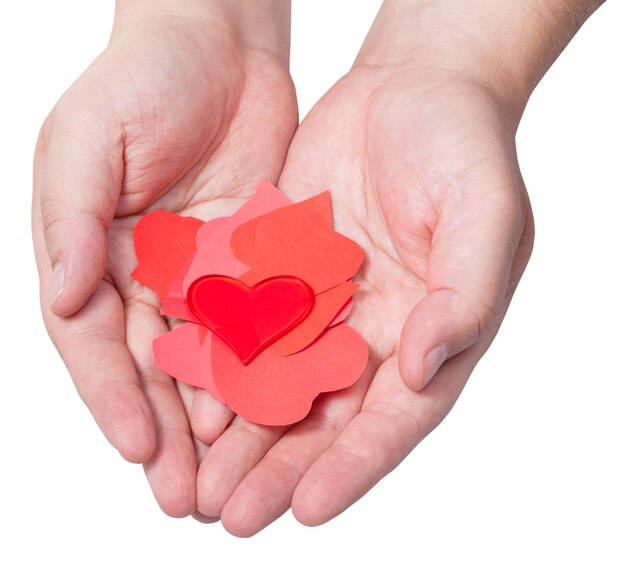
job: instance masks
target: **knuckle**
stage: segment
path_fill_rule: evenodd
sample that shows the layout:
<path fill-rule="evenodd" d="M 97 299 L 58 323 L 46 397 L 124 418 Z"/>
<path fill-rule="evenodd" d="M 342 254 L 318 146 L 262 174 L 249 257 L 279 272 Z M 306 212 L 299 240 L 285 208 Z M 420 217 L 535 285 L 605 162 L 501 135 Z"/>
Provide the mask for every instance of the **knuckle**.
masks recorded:
<path fill-rule="evenodd" d="M 53 198 L 45 198 L 41 204 L 41 217 L 43 229 L 46 236 L 52 232 L 62 228 L 68 219 L 68 213 L 65 204 L 61 200 Z"/>
<path fill-rule="evenodd" d="M 69 332 L 68 336 L 71 341 L 89 340 L 91 342 L 98 342 L 107 341 L 117 343 L 122 341 L 119 331 L 104 325 L 96 324 L 81 327 Z"/>
<path fill-rule="evenodd" d="M 408 440 L 421 439 L 424 435 L 424 431 L 422 421 L 417 414 L 412 413 L 396 404 L 388 401 L 377 401 L 366 408 L 362 411 L 373 413 L 376 417 L 386 419 L 390 427 L 395 429 L 396 438 L 404 437 Z"/>
<path fill-rule="evenodd" d="M 44 315 L 44 324 L 48 335 L 53 345 L 63 360 L 65 360 L 62 349 L 60 345 L 60 342 L 56 332 Z"/>
<path fill-rule="evenodd" d="M 477 299 L 472 300 L 466 299 L 462 300 L 463 306 L 464 318 L 471 319 L 475 329 L 474 341 L 479 341 L 481 338 L 495 322 L 496 318 L 496 310 L 483 300 Z"/>
<path fill-rule="evenodd" d="M 364 474 L 370 476 L 371 479 L 378 474 L 376 462 L 371 459 L 363 450 L 347 442 L 337 442 L 330 447 L 339 452 L 344 456 L 356 460 L 361 468 Z"/>
<path fill-rule="evenodd" d="M 452 306 L 455 316 L 462 320 L 464 325 L 467 325 L 466 330 L 472 332 L 472 341 L 476 342 L 484 335 L 488 328 L 492 326 L 497 318 L 497 313 L 495 308 L 485 301 L 477 297 L 470 298 L 455 288 L 443 288 L 439 290 L 450 294 Z"/>
<path fill-rule="evenodd" d="M 344 431 L 346 424 L 335 417 L 321 411 L 312 411 L 307 418 L 302 421 L 301 425 L 309 428 L 315 431 L 332 434 L 334 436 L 339 436 Z"/>
<path fill-rule="evenodd" d="M 248 444 L 250 448 L 259 448 L 261 451 L 267 440 L 267 438 L 262 430 L 253 425 L 249 425 L 243 422 L 240 424 L 230 426 L 230 433 L 237 438 L 237 440 L 242 442 L 242 444 Z"/>
<path fill-rule="evenodd" d="M 287 456 L 282 455 L 269 451 L 265 456 L 263 460 L 270 463 L 281 467 L 297 477 L 298 481 L 301 479 L 305 472 L 305 468 L 301 467 L 298 463 Z"/>

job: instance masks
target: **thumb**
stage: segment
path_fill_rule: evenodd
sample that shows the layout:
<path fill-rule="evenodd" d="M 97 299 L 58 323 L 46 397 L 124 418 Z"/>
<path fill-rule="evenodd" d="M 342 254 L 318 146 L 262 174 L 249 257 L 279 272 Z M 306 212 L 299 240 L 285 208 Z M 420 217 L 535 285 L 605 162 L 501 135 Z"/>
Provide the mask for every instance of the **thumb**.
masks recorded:
<path fill-rule="evenodd" d="M 399 368 L 406 385 L 417 392 L 426 386 L 447 359 L 477 343 L 484 336 L 493 339 L 505 308 L 506 296 L 510 281 L 512 264 L 523 228 L 522 209 L 517 191 L 513 189 L 505 193 L 501 190 L 462 209 L 442 206 L 437 228 L 433 234 L 428 267 L 427 296 L 418 303 L 409 315 L 402 332 L 399 355 Z"/>
<path fill-rule="evenodd" d="M 45 242 L 54 273 L 51 286 L 48 291 L 52 312 L 61 316 L 71 315 L 81 308 L 93 293 L 104 274 L 107 258 L 107 246 L 106 233 L 115 212 L 123 178 L 123 140 L 118 118 L 107 110 L 105 105 L 99 106 L 96 100 L 90 100 L 90 104 L 66 102 L 62 99 L 46 121 L 42 129 L 35 158 L 36 173 L 41 180 L 36 190 L 40 191 L 34 202 L 40 201 L 40 207 L 33 212 L 41 214 Z"/>

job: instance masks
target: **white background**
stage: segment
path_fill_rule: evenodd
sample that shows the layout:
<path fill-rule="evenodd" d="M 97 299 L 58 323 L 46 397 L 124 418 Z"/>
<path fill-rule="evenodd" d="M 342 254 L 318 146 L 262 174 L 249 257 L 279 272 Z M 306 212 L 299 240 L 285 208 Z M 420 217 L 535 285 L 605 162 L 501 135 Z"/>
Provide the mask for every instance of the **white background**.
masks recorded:
<path fill-rule="evenodd" d="M 356 505 L 330 523 L 315 529 L 304 528 L 289 514 L 251 540 L 231 538 L 218 524 L 205 526 L 190 519 L 174 520 L 161 515 L 140 468 L 124 462 L 103 438 L 77 394 L 40 321 L 29 229 L 31 158 L 38 128 L 53 103 L 107 43 L 114 3 L 77 0 L 4 2 L 0 19 L 0 159 L 2 179 L 0 206 L 0 275 L 2 387 L 0 399 L 0 562 L 237 562 L 283 563 L 384 561 L 438 563 L 593 562 L 626 563 L 626 418 L 625 317 L 626 230 L 625 133 L 626 2 L 609 1 L 585 26 L 534 93 L 518 133 L 520 163 L 533 201 L 537 225 L 536 250 L 497 340 L 475 372 L 452 414 L 402 465 Z M 380 2 L 372 0 L 296 0 L 293 12 L 293 70 L 303 116 L 317 98 L 349 67 Z"/>

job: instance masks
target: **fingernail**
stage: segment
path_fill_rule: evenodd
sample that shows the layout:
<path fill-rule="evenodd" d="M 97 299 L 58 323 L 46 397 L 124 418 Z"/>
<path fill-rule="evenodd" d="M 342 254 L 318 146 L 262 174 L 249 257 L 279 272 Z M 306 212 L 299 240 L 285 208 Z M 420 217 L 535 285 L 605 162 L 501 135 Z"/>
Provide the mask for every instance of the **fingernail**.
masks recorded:
<path fill-rule="evenodd" d="M 441 366 L 448 358 L 448 350 L 446 344 L 441 344 L 434 347 L 426 356 L 424 362 L 424 386 L 426 386 L 432 379 L 438 371 Z"/>
<path fill-rule="evenodd" d="M 64 273 L 63 264 L 58 263 L 53 266 L 53 273 L 51 289 L 51 294 L 52 298 L 51 303 L 54 304 L 54 303 L 63 291 L 64 287 Z"/>

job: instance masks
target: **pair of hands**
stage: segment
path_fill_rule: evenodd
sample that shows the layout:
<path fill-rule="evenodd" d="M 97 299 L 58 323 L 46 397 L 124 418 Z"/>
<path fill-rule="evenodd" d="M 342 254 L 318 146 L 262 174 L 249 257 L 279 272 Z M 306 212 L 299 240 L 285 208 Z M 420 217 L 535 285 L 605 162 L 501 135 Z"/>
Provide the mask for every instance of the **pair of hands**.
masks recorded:
<path fill-rule="evenodd" d="M 296 98 L 288 69 L 287 15 L 276 16 L 276 35 L 254 41 L 241 12 L 232 26 L 227 13 L 213 14 L 144 11 L 134 2 L 119 6 L 110 46 L 60 100 L 44 124 L 35 155 L 33 226 L 45 323 L 79 391 L 108 440 L 129 461 L 142 462 L 157 501 L 166 514 L 221 521 L 234 535 L 254 534 L 290 508 L 304 524 L 320 524 L 339 514 L 399 463 L 449 412 L 475 365 L 493 339 L 531 252 L 532 217 L 516 160 L 514 137 L 519 111 L 507 104 L 487 80 L 418 55 L 394 58 L 381 48 L 393 34 L 394 11 L 385 5 L 352 70 L 331 89 L 298 127 Z M 206 219 L 230 214 L 250 196 L 260 178 L 271 180 L 295 202 L 330 188 L 337 229 L 362 245 L 366 256 L 350 321 L 370 344 L 370 359 L 364 376 L 350 389 L 318 398 L 308 418 L 289 428 L 262 427 L 235 416 L 207 393 L 176 382 L 157 368 L 152 353 L 152 340 L 170 329 L 159 313 L 159 298 L 129 277 L 136 263 L 131 229 L 142 215 L 157 208 Z"/>

